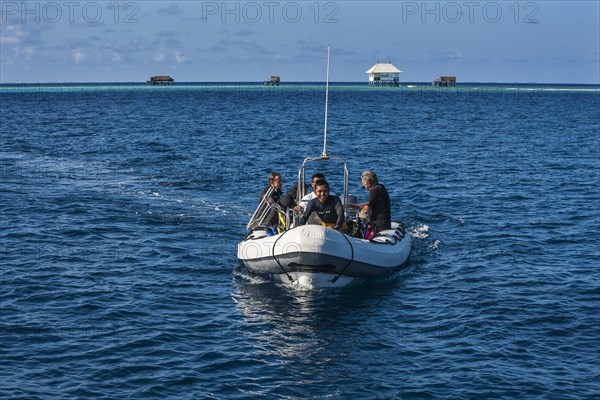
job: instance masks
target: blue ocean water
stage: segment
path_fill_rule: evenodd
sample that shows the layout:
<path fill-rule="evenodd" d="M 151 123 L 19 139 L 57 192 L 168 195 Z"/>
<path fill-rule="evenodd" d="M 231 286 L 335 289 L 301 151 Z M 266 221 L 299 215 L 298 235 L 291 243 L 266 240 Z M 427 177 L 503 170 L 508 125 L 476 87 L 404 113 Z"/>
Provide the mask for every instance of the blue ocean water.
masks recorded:
<path fill-rule="evenodd" d="M 285 189 L 290 188 L 303 157 L 321 154 L 324 111 L 324 85 L 298 84 L 270 87 L 247 84 L 186 84 L 163 88 L 129 84 L 0 85 L 0 264 L 0 396 L 4 399 L 121 398 L 178 399 L 483 399 L 590 399 L 600 397 L 600 92 L 599 86 L 475 84 L 435 89 L 425 85 L 388 89 L 333 83 L 330 88 L 328 152 L 349 160 L 352 192 L 365 200 L 359 177 L 362 170 L 373 167 L 391 194 L 393 218 L 404 221 L 414 240 L 408 265 L 388 276 L 342 290 L 296 291 L 245 271 L 236 261 L 236 248 L 270 171 L 282 172 Z"/>

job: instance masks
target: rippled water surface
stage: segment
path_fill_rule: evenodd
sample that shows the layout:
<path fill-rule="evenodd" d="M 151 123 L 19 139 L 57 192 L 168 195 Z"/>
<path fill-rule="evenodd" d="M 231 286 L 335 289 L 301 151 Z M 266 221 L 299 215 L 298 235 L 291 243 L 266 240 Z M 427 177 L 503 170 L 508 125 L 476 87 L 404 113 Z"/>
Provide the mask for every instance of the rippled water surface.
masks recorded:
<path fill-rule="evenodd" d="M 0 236 L 0 397 L 7 399 L 103 398 L 264 399 L 471 399 L 494 398 L 590 399 L 600 397 L 600 91 L 594 86 L 475 86 L 453 89 L 367 89 L 361 85 L 331 85 L 328 150 L 349 160 L 352 192 L 366 199 L 359 180 L 361 170 L 373 167 L 391 194 L 393 218 L 404 221 L 414 239 L 409 265 L 388 276 L 343 290 L 301 291 L 284 287 L 239 267 L 235 250 L 270 170 L 281 171 L 288 189 L 304 156 L 321 154 L 325 93 L 322 85 L 260 86 L 225 84 L 149 88 L 141 86 L 5 86 L 0 88 L 1 231 Z"/>

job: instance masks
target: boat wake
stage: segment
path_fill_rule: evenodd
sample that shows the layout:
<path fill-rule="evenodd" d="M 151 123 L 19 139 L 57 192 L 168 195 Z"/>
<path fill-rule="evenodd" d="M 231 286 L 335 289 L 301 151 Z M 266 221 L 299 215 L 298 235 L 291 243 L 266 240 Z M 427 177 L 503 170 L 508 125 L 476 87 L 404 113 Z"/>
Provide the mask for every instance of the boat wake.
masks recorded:
<path fill-rule="evenodd" d="M 410 232 L 410 236 L 417 239 L 427 239 L 429 236 L 429 226 L 425 224 L 421 224 L 417 226 L 412 228 Z"/>

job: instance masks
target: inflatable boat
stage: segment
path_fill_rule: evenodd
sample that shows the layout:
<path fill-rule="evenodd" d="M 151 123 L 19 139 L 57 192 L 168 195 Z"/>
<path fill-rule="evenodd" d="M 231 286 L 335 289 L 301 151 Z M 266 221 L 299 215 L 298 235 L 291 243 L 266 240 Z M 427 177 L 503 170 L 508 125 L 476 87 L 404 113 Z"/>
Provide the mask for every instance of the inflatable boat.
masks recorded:
<path fill-rule="evenodd" d="M 355 196 L 348 195 L 348 172 L 346 160 L 323 156 L 305 159 L 299 171 L 299 188 L 304 188 L 304 171 L 307 163 L 314 161 L 342 161 L 344 166 L 344 191 L 342 199 L 346 221 L 342 230 L 337 230 L 324 226 L 320 220 L 311 220 L 305 225 L 298 225 L 298 215 L 294 214 L 293 209 L 283 209 L 270 201 L 270 190 L 263 198 L 247 225 L 248 232 L 244 240 L 238 244 L 237 257 L 246 267 L 257 274 L 268 275 L 282 282 L 300 286 L 317 288 L 330 287 L 342 287 L 351 283 L 385 274 L 399 267 L 407 261 L 411 248 L 411 238 L 401 223 L 393 222 L 391 229 L 382 231 L 368 240 L 364 228 L 364 223 L 354 210 L 348 208 L 349 200 L 355 202 Z M 276 212 L 280 222 L 276 226 L 270 225 Z M 304 194 L 300 189 L 296 198 L 301 199 Z"/>
<path fill-rule="evenodd" d="M 270 237 L 265 228 L 255 228 L 238 246 L 238 259 L 248 268 L 258 274 L 269 275 L 282 282 L 307 287 L 342 287 L 354 282 L 386 274 L 405 263 L 410 253 L 411 239 L 401 224 L 393 223 L 391 230 L 382 231 L 371 240 L 359 239 L 329 228 L 317 225 L 309 225 L 299 226 Z"/>

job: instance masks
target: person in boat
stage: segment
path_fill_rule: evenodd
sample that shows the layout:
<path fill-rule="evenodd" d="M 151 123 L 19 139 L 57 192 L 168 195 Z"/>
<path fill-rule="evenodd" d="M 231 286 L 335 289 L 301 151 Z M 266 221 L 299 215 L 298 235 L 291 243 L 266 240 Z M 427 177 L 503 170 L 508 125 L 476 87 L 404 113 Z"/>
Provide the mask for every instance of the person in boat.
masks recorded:
<path fill-rule="evenodd" d="M 391 206 L 389 194 L 384 186 L 378 182 L 377 174 L 371 170 L 366 170 L 361 175 L 361 180 L 363 187 L 370 192 L 366 203 L 356 204 L 349 204 L 349 207 L 360 210 L 361 214 L 368 215 L 370 211 L 369 221 L 376 226 L 378 232 L 384 230 L 391 229 Z"/>
<path fill-rule="evenodd" d="M 330 194 L 329 185 L 324 179 L 316 181 L 314 191 L 316 197 L 309 201 L 304 212 L 299 221 L 299 225 L 303 225 L 306 224 L 311 214 L 315 211 L 321 220 L 323 225 L 338 230 L 342 229 L 345 217 L 342 203 L 339 197 L 334 195 Z"/>
<path fill-rule="evenodd" d="M 268 186 L 263 189 L 260 196 L 260 200 L 262 200 L 270 187 L 275 188 L 270 197 L 273 202 L 276 203 L 279 201 L 282 196 L 282 185 L 283 183 L 281 174 L 277 172 L 273 172 L 269 175 L 268 182 Z"/>
<path fill-rule="evenodd" d="M 296 182 L 292 188 L 278 201 L 278 204 L 285 210 L 289 208 L 295 209 L 298 205 L 296 201 L 297 196 L 298 192 L 298 183 Z M 307 186 L 305 183 L 305 191 Z"/>
<path fill-rule="evenodd" d="M 318 172 L 313 175 L 311 181 L 312 192 L 305 195 L 294 208 L 295 213 L 303 213 L 306 209 L 308 202 L 315 198 L 316 198 L 315 187 L 316 182 L 320 180 L 325 180 L 324 174 Z M 334 195 L 336 194 L 330 191 L 330 195 Z"/>
<path fill-rule="evenodd" d="M 282 212 L 277 213 L 278 221 L 280 227 L 284 229 L 288 227 L 289 220 L 287 219 L 288 211 L 294 209 L 297 205 L 296 200 L 298 196 L 298 182 L 296 182 L 292 188 L 293 189 L 288 190 L 285 195 L 281 197 L 277 204 Z M 308 185 L 304 184 L 304 190 L 306 191 L 307 186 Z M 273 226 L 273 216 L 271 220 Z M 290 220 L 292 217 L 290 214 Z"/>
<path fill-rule="evenodd" d="M 281 174 L 277 172 L 272 172 L 269 176 L 268 181 L 269 185 L 263 189 L 260 196 L 261 202 L 269 189 L 272 188 L 274 189 L 270 196 L 269 203 L 273 204 L 279 202 L 282 196 L 282 183 L 283 183 Z M 273 209 L 268 219 L 269 225 L 276 226 L 279 222 L 278 213 Z"/>

